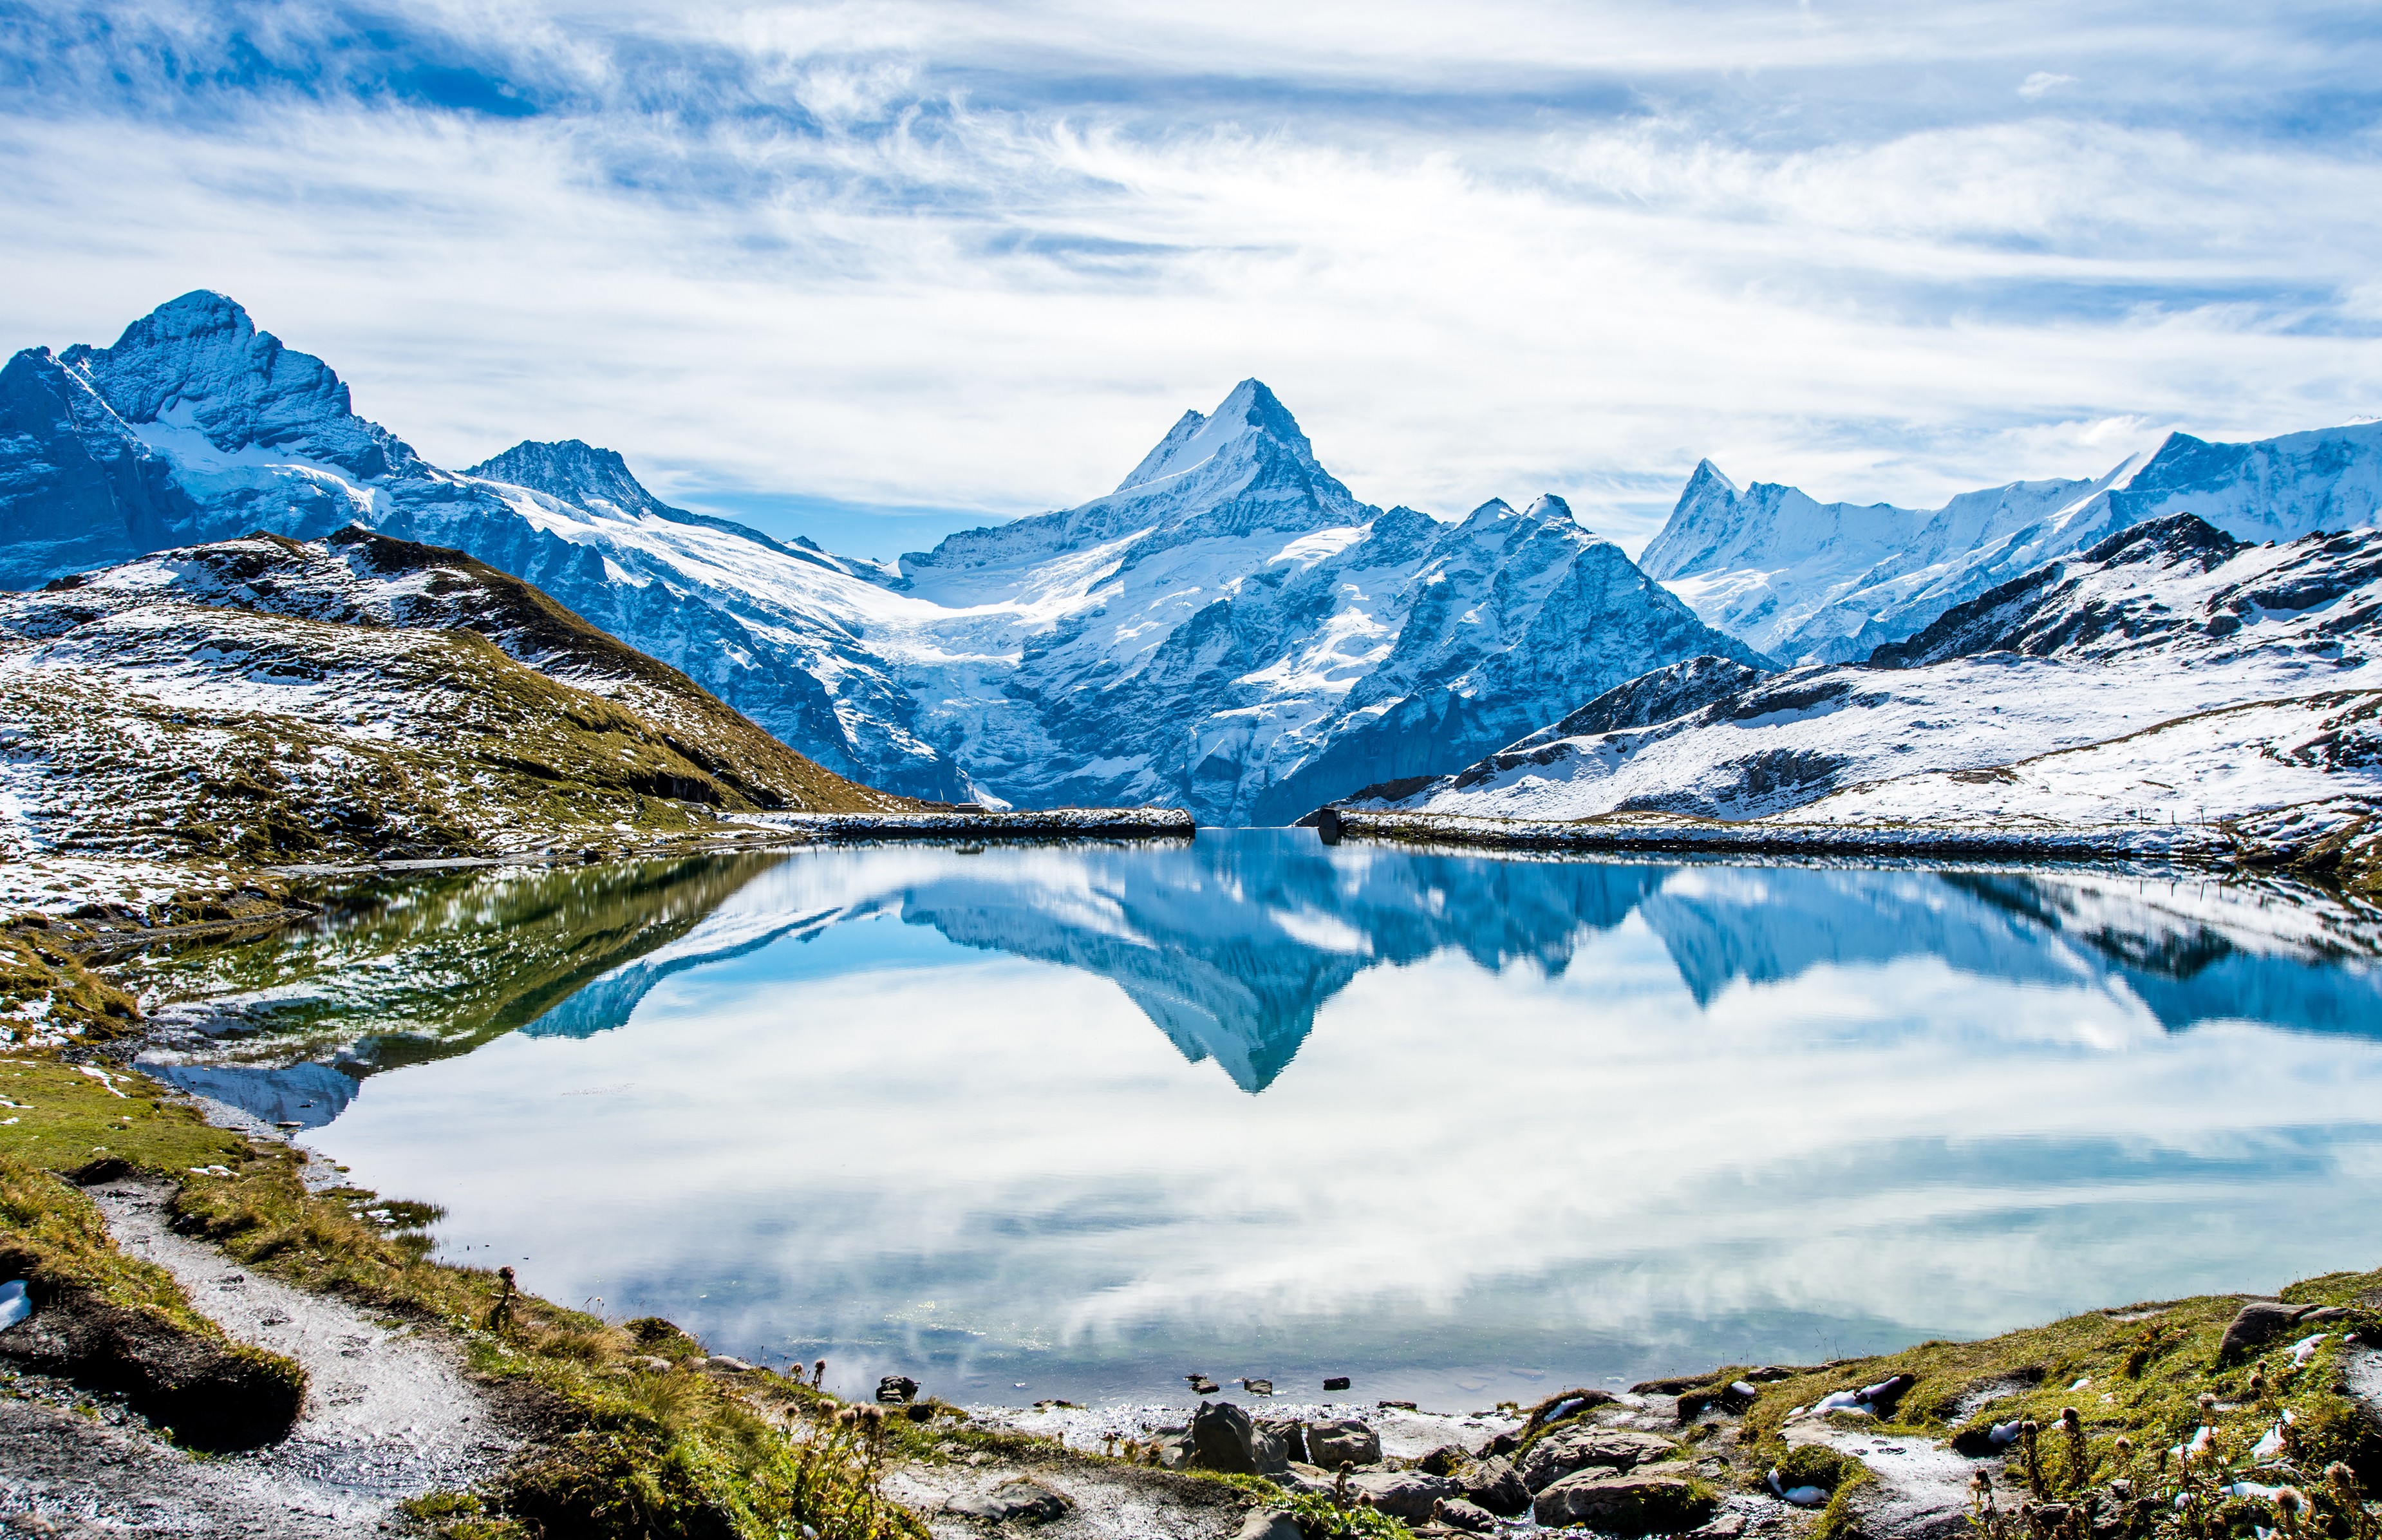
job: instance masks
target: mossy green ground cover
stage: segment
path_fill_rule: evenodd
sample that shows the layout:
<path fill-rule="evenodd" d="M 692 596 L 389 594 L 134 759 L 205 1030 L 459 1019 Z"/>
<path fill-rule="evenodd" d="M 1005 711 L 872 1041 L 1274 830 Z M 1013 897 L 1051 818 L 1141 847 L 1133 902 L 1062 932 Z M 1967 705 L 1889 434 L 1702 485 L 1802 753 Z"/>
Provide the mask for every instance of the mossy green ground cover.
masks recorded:
<path fill-rule="evenodd" d="M 1735 1463 L 1750 1486 L 1775 1465 L 1785 1485 L 1815 1484 L 1836 1494 L 1820 1526 L 1825 1535 L 1848 1521 L 1848 1498 L 1869 1475 L 1856 1461 L 1787 1438 L 1793 1415 L 1829 1394 L 1909 1374 L 1916 1380 L 1885 1420 L 1829 1413 L 1842 1426 L 1971 1446 L 1993 1426 L 2033 1423 L 2034 1434 L 2007 1446 L 2010 1460 L 1996 1485 L 1996 1509 L 2009 1518 L 2019 1503 L 2062 1504 L 2118 1487 L 2133 1498 L 2115 1534 L 2212 1535 L 2276 1527 L 2282 1517 L 2256 1489 L 2289 1486 L 2306 1494 L 2309 1534 L 2367 1534 L 2376 1522 L 2367 1505 L 2382 1494 L 2382 1428 L 2349 1397 L 2343 1377 L 2347 1355 L 2382 1338 L 2382 1271 L 2336 1274 L 2297 1282 L 2280 1293 L 2283 1302 L 2344 1312 L 2223 1362 L 2217 1348 L 2243 1297 L 2202 1297 L 2093 1312 L 1970 1343 L 1934 1341 L 1897 1353 L 1798 1370 L 1762 1384 L 1745 1418 Z M 1739 1365 L 1716 1372 L 1707 1383 L 1714 1390 L 1758 1370 Z M 2322 1334 L 2306 1354 L 2293 1355 L 2293 1341 Z"/>

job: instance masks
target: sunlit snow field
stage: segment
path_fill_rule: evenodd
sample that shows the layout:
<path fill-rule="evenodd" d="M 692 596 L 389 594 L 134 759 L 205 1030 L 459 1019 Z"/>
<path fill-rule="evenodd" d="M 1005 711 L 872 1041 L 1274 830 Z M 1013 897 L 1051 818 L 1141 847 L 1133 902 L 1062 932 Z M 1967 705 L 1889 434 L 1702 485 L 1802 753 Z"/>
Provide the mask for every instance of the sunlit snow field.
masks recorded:
<path fill-rule="evenodd" d="M 2310 895 L 2107 875 L 1615 866 L 1321 845 L 1301 831 L 1202 832 L 1194 845 L 820 850 L 715 872 L 701 918 L 474 1049 L 351 1079 L 381 1053 L 367 1045 L 349 1069 L 181 1071 L 267 1113 L 309 1102 L 307 1141 L 383 1192 L 444 1203 L 443 1256 L 517 1268 L 531 1289 L 618 1317 L 661 1313 L 743 1357 L 830 1361 L 830 1384 L 861 1388 L 897 1370 L 960 1400 L 1164 1395 L 1192 1371 L 1308 1388 L 1323 1374 L 1357 1375 L 1355 1393 L 1452 1408 L 1730 1361 L 1799 1361 L 2000 1328 L 2084 1307 L 2204 1290 L 2270 1289 L 2298 1275 L 2382 1261 L 2382 979 L 2349 913 Z M 366 991 L 323 994 L 355 1029 L 387 1029 Z M 459 927 L 495 911 L 456 902 Z"/>

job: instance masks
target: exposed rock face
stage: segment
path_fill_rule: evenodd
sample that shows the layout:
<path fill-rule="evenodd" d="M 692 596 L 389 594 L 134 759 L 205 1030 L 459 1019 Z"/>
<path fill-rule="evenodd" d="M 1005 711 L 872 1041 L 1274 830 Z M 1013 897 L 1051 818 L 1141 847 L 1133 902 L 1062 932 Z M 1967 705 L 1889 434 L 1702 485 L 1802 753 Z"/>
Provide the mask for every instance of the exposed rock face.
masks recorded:
<path fill-rule="evenodd" d="M 1280 1438 L 1257 1427 L 1246 1411 L 1229 1402 L 1202 1402 L 1194 1414 L 1187 1432 L 1193 1463 L 1201 1468 L 1226 1473 L 1255 1474 L 1284 1469 L 1287 1463 Z"/>
<path fill-rule="evenodd" d="M 947 1510 L 990 1523 L 1020 1522 L 1035 1525 L 1064 1518 L 1071 1505 L 1066 1498 L 1029 1480 L 1019 1479 L 1002 1484 L 988 1494 L 952 1497 L 945 1504 Z"/>
<path fill-rule="evenodd" d="M 2257 1351 L 2317 1313 L 2316 1307 L 2268 1301 L 2254 1301 L 2243 1305 L 2228 1325 L 2219 1344 L 2216 1360 L 2221 1366 L 2254 1356 Z"/>
<path fill-rule="evenodd" d="M 1629 1430 L 1597 1427 L 1568 1426 L 1556 1429 L 1535 1442 L 1522 1456 L 1518 1469 L 1521 1481 L 1534 1494 L 1588 1466 L 1623 1471 L 1671 1456 L 1679 1447 L 1673 1441 L 1655 1435 Z"/>
<path fill-rule="evenodd" d="M 1469 1501 L 1494 1514 L 1513 1516 L 1529 1509 L 1532 1493 L 1509 1460 L 1502 1457 L 1493 1457 L 1457 1468 L 1451 1475 Z"/>
<path fill-rule="evenodd" d="M 1592 1469 L 1572 1474 L 1539 1492 L 1531 1510 L 1536 1522 L 1548 1527 L 1583 1526 L 1615 1534 L 1673 1534 L 1695 1528 L 1711 1516 L 1715 1502 L 1684 1477 L 1649 1472 Z"/>

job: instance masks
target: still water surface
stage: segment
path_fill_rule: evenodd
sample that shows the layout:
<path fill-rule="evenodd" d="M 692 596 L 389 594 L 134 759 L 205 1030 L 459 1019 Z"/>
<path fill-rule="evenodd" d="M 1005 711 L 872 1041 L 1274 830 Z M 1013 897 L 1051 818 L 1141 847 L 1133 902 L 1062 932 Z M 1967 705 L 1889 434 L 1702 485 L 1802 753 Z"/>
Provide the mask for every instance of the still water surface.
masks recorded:
<path fill-rule="evenodd" d="M 2108 875 L 1597 864 L 1319 844 L 1308 832 L 1253 831 L 1160 846 L 881 847 L 427 880 L 352 892 L 313 930 L 166 964 L 167 987 L 242 991 L 231 1048 L 165 1072 L 268 1116 L 309 1123 L 304 1140 L 385 1193 L 443 1203 L 442 1256 L 515 1268 L 548 1299 L 677 1320 L 723 1350 L 775 1362 L 825 1356 L 847 1389 L 899 1370 L 962 1400 L 1164 1395 L 1189 1371 L 1300 1383 L 1354 1374 L 1357 1393 L 1454 1408 L 1732 1361 L 1799 1361 L 1995 1330 L 2078 1308 L 2211 1289 L 2260 1289 L 2382 1254 L 2382 989 L 2371 918 L 2313 893 Z"/>

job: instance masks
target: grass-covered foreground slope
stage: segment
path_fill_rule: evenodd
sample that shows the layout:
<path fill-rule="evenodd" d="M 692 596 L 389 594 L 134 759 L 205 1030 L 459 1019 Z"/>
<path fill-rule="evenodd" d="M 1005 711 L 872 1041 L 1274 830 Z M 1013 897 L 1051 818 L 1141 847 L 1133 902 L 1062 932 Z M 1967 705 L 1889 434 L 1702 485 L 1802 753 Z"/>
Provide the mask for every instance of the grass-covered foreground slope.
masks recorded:
<path fill-rule="evenodd" d="M 2363 1537 L 2381 1531 L 2382 1385 L 2368 1383 L 2382 1339 L 2382 1271 L 2332 1274 L 2290 1285 L 2272 1303 L 2223 1295 L 2109 1308 L 1974 1342 L 1933 1341 L 1890 1355 L 1786 1370 L 1739 1365 L 1658 1388 L 1683 1391 L 1682 1417 L 1693 1440 L 1739 1419 L 1731 1461 L 1747 1485 L 1763 1489 L 1774 1468 L 1787 1488 L 1812 1483 L 1831 1494 L 1822 1530 L 1861 1533 L 1865 1496 L 1877 1483 L 1857 1456 L 1863 1445 L 1935 1440 L 1975 1460 L 1967 1498 L 1986 1535 L 2063 1533 L 2071 1514 L 2093 1537 L 2249 1535 L 2253 1530 Z M 1847 1408 L 1829 1398 L 1881 1386 L 1886 1395 Z"/>
<path fill-rule="evenodd" d="M 647 843 L 718 829 L 721 815 L 765 810 L 886 811 L 910 805 L 823 770 L 670 669 L 605 636 L 533 588 L 461 555 L 350 530 L 310 545 L 266 536 L 172 551 L 0 599 L 0 707 L 11 811 L 0 832 L 6 853 L 289 860 L 491 854 L 587 842 Z"/>
<path fill-rule="evenodd" d="M 296 1284 L 444 1329 L 475 1373 L 510 1384 L 545 1410 L 550 1435 L 488 1491 L 434 1497 L 412 1505 L 426 1529 L 459 1536 L 717 1537 L 720 1540 L 775 1540 L 810 1526 L 831 1540 L 925 1536 L 924 1525 L 876 1491 L 877 1472 L 918 1434 L 877 1417 L 844 1416 L 833 1398 L 779 1375 L 708 1362 L 698 1344 L 660 1321 L 614 1324 L 522 1294 L 499 1311 L 507 1288 L 493 1273 L 431 1263 L 423 1228 L 437 1212 L 344 1186 L 309 1192 L 301 1152 L 209 1127 L 189 1104 L 136 1073 L 96 1073 L 40 1055 L 0 1058 L 0 1095 L 18 1106 L 0 1122 L 0 1263 L 202 1341 L 222 1338 L 165 1273 L 117 1252 L 69 1176 L 130 1172 L 177 1183 L 176 1226 L 221 1246 L 237 1262 Z M 0 1351 L 14 1352 L 18 1335 L 51 1317 L 55 1293 L 37 1290 L 45 1307 L 0 1340 Z M 271 1356 L 244 1351 L 270 1371 Z"/>

